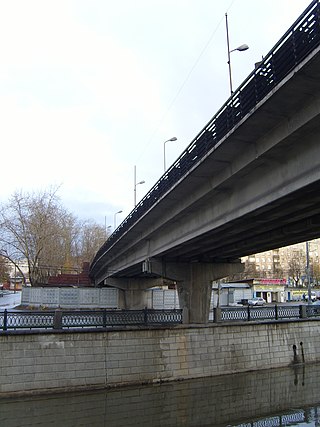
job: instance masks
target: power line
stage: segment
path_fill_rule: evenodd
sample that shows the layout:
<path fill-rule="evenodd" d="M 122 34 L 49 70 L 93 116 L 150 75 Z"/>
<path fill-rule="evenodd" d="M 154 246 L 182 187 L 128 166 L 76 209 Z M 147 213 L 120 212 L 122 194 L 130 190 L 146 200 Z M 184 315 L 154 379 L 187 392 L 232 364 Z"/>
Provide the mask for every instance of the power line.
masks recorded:
<path fill-rule="evenodd" d="M 143 149 L 140 156 L 136 161 L 137 162 L 141 157 L 142 153 L 144 153 L 146 148 L 149 146 L 154 136 L 158 131 L 165 118 L 175 103 L 198 64 L 200 60 L 206 51 L 212 40 L 225 18 L 222 16 L 220 20 L 211 34 L 209 38 L 202 49 L 201 49 L 200 53 L 193 64 L 179 88 L 175 96 L 174 96 L 167 109 L 161 118 L 157 126 L 153 132 L 152 132 L 151 136 L 146 144 Z M 227 12 L 230 10 L 236 0 L 232 0 L 228 8 L 227 7 Z"/>

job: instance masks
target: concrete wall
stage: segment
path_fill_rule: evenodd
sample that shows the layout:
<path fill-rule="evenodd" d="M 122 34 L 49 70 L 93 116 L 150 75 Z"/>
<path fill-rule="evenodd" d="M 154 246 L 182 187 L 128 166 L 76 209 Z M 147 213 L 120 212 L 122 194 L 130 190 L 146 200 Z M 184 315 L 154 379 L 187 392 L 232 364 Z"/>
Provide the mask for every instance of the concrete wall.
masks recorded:
<path fill-rule="evenodd" d="M 90 388 L 204 377 L 244 371 L 286 366 L 296 361 L 302 361 L 302 346 L 306 363 L 320 361 L 320 344 L 319 321 L 307 320 L 296 322 L 272 322 L 259 324 L 215 325 L 196 327 L 177 326 L 170 329 L 123 330 L 99 332 L 83 332 L 16 334 L 0 335 L 0 396 L 14 392 L 47 390 L 51 391 L 66 390 L 70 388 Z M 293 346 L 297 346 L 297 356 L 295 359 Z"/>
<path fill-rule="evenodd" d="M 21 299 L 21 304 L 36 307 L 42 306 L 50 308 L 72 308 L 76 309 L 83 308 L 119 308 L 119 290 L 114 288 L 94 288 L 48 287 L 43 288 L 39 287 L 23 287 Z"/>
<path fill-rule="evenodd" d="M 27 306 L 38 307 L 42 306 L 50 308 L 71 308 L 75 309 L 88 308 L 122 308 L 121 303 L 121 290 L 114 288 L 97 288 L 47 287 L 23 287 L 22 290 L 21 304 Z M 150 289 L 146 290 L 147 296 L 147 307 L 157 309 L 170 309 L 179 308 L 179 301 L 177 291 L 169 289 Z"/>

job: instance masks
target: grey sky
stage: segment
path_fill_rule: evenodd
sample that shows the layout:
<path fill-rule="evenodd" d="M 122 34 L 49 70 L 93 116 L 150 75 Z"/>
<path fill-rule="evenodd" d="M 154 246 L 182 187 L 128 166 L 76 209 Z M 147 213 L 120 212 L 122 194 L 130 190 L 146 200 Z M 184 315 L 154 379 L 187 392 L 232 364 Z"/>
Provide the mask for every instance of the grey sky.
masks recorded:
<path fill-rule="evenodd" d="M 102 224 L 112 225 L 115 211 L 122 210 L 119 221 L 125 217 L 133 207 L 133 171 L 136 164 L 138 182 L 145 179 L 146 183 L 137 187 L 137 199 L 141 198 L 153 185 L 163 172 L 163 142 L 175 135 L 179 140 L 166 144 L 166 161 L 169 166 L 226 100 L 229 95 L 225 22 L 225 12 L 228 12 L 230 43 L 232 48 L 244 43 L 251 47 L 247 52 L 232 52 L 232 65 L 234 88 L 252 71 L 255 62 L 267 53 L 310 2 L 302 0 L 235 0 L 231 1 L 195 0 L 54 0 L 3 0 L 0 4 L 1 65 L 0 70 L 0 100 L 2 155 L 1 173 L 2 179 L 0 198 L 5 201 L 14 190 L 35 190 L 62 184 L 59 193 L 65 206 L 80 217 L 93 218 Z"/>

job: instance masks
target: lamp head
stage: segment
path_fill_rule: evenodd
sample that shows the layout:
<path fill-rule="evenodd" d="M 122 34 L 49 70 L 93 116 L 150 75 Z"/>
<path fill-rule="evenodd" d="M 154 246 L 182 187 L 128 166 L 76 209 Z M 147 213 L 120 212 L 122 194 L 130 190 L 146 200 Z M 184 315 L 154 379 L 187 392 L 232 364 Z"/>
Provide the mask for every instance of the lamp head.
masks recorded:
<path fill-rule="evenodd" d="M 249 46 L 246 44 L 243 44 L 241 45 L 235 49 L 233 50 L 244 51 L 249 49 Z"/>
<path fill-rule="evenodd" d="M 173 137 L 165 141 L 165 143 L 168 142 L 172 141 L 176 141 L 178 139 L 175 137 Z"/>

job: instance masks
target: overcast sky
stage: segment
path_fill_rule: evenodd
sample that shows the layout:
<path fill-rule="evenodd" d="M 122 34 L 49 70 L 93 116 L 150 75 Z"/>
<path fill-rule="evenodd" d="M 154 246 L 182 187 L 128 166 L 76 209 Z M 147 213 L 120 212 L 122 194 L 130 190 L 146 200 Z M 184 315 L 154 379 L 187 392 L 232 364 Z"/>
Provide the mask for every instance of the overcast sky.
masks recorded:
<path fill-rule="evenodd" d="M 137 200 L 141 199 L 163 173 L 163 143 L 174 135 L 178 141 L 166 143 L 166 162 L 169 167 L 173 162 L 228 98 L 229 94 L 225 18 L 228 12 L 230 47 L 234 48 L 244 43 L 249 44 L 249 51 L 232 53 L 232 68 L 234 89 L 252 72 L 255 63 L 265 55 L 311 2 L 303 0 L 59 0 L 0 0 L 0 79 L 1 201 L 6 201 L 15 190 L 32 191 L 42 190 L 54 185 L 61 185 L 59 192 L 63 205 L 80 218 L 92 218 L 101 224 L 113 226 L 115 212 L 122 210 L 117 216 L 117 224 L 132 210 L 134 202 L 134 165 L 137 172 L 137 182 L 144 180 L 145 184 L 137 185 Z"/>

